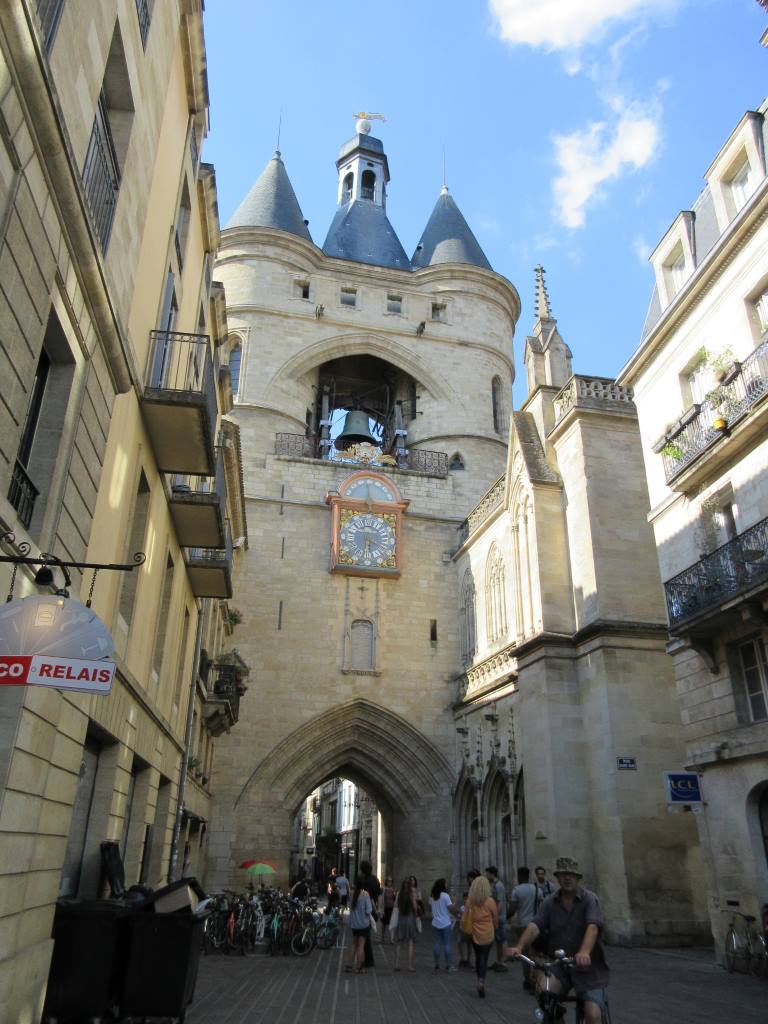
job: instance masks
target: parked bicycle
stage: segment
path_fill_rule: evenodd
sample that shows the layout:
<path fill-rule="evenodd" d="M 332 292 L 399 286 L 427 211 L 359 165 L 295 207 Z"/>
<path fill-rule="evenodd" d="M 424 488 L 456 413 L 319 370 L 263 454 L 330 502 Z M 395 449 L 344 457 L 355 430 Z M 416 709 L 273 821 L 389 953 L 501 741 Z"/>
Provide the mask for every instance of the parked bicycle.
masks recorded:
<path fill-rule="evenodd" d="M 565 1019 L 567 1012 L 567 1004 L 574 1004 L 574 1024 L 584 1024 L 585 1018 L 584 999 L 577 994 L 572 996 L 554 992 L 551 985 L 554 966 L 560 966 L 567 969 L 575 965 L 575 959 L 565 956 L 564 950 L 556 950 L 552 961 L 540 960 L 533 960 L 522 954 L 516 958 L 528 966 L 542 972 L 544 976 L 543 987 L 537 993 L 538 1006 L 534 1013 L 534 1018 L 542 1024 L 558 1024 Z M 606 1000 L 606 1004 L 602 1009 L 602 1024 L 611 1024 L 610 1011 Z"/>
<path fill-rule="evenodd" d="M 746 969 L 759 978 L 768 978 L 768 949 L 765 936 L 755 927 L 756 917 L 752 915 L 747 915 L 735 910 L 729 909 L 721 911 L 733 915 L 726 932 L 725 941 L 725 965 L 728 972 L 733 972 L 738 960 L 744 961 Z M 737 918 L 743 920 L 743 925 L 739 925 Z"/>
<path fill-rule="evenodd" d="M 338 938 L 340 930 L 340 919 L 338 909 L 334 907 L 328 907 L 316 927 L 316 945 L 321 949 L 329 949 L 335 944 Z"/>

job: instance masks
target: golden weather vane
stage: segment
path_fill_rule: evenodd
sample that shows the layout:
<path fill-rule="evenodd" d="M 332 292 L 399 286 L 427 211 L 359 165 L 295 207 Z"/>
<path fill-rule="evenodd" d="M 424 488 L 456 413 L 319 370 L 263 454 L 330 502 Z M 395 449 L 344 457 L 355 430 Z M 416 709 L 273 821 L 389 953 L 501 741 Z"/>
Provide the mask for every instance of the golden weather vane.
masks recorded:
<path fill-rule="evenodd" d="M 386 117 L 380 113 L 370 113 L 361 111 L 352 115 L 355 119 L 375 120 L 379 120 L 386 123 Z"/>

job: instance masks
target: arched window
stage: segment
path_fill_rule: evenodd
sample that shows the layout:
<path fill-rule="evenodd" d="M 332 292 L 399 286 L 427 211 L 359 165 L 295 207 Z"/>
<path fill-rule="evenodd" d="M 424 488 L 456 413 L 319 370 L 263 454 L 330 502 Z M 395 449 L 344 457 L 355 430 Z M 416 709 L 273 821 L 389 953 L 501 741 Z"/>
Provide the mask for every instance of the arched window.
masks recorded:
<path fill-rule="evenodd" d="M 502 421 L 503 414 L 502 405 L 502 386 L 501 379 L 496 375 L 492 381 L 492 402 L 493 428 L 496 433 L 501 433 L 503 424 Z"/>
<path fill-rule="evenodd" d="M 361 199 L 375 201 L 375 194 L 376 176 L 374 172 L 370 170 L 363 171 L 361 182 Z"/>
<path fill-rule="evenodd" d="M 239 341 L 231 348 L 229 358 L 229 365 L 231 380 L 232 391 L 233 395 L 237 395 L 239 387 L 239 383 L 242 351 Z"/>
<path fill-rule="evenodd" d="M 350 649 L 350 669 L 364 671 L 374 669 L 374 626 L 370 620 L 358 619 L 352 622 L 351 626 Z"/>
<path fill-rule="evenodd" d="M 485 593 L 486 627 L 488 644 L 493 644 L 503 639 L 507 632 L 507 619 L 505 585 L 506 568 L 503 556 L 497 546 L 493 545 L 489 553 L 486 565 Z"/>
<path fill-rule="evenodd" d="M 462 471 L 465 469 L 465 465 L 460 453 L 457 452 L 452 455 L 449 465 L 449 471 Z"/>
<path fill-rule="evenodd" d="M 462 584 L 460 612 L 461 644 L 462 659 L 465 665 L 471 662 L 476 650 L 476 595 L 474 581 L 470 569 L 465 572 Z"/>
<path fill-rule="evenodd" d="M 343 179 L 342 188 L 342 193 L 341 200 L 343 204 L 351 201 L 353 192 L 353 184 L 354 180 L 353 173 L 349 172 Z"/>

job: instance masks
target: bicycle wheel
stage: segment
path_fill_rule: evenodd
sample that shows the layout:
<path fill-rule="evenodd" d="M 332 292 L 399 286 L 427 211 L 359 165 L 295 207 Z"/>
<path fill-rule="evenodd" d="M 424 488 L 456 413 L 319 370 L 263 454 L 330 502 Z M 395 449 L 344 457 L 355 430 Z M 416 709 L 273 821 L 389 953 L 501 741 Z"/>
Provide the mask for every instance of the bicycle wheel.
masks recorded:
<path fill-rule="evenodd" d="M 306 956 L 311 952 L 315 944 L 315 937 L 313 929 L 307 926 L 303 928 L 294 935 L 291 941 L 291 949 L 294 954 L 298 956 Z"/>
<path fill-rule="evenodd" d="M 750 971 L 758 978 L 764 978 L 768 977 L 768 950 L 765 938 L 761 935 L 756 933 L 752 935 L 749 964 Z"/>
<path fill-rule="evenodd" d="M 725 947 L 724 951 L 725 957 L 725 967 L 728 972 L 733 972 L 735 967 L 736 960 L 739 954 L 739 945 L 737 936 L 733 927 L 729 927 L 725 939 Z"/>
<path fill-rule="evenodd" d="M 331 948 L 335 944 L 339 931 L 338 925 L 332 924 L 323 924 L 318 928 L 316 936 L 316 945 L 323 950 Z"/>

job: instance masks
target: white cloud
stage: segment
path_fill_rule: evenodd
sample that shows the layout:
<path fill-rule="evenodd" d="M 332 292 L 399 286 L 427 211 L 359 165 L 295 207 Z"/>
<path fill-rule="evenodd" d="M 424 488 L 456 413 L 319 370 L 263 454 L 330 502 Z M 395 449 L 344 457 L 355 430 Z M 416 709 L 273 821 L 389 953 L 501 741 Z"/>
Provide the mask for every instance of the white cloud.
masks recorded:
<path fill-rule="evenodd" d="M 569 0 L 565 3 L 561 0 L 489 0 L 490 9 L 497 22 L 502 39 L 514 45 L 519 44 L 551 50 L 575 49 L 600 39 L 612 23 L 634 19 L 648 14 L 673 10 L 680 5 L 681 0 Z"/>
<path fill-rule="evenodd" d="M 605 122 L 595 122 L 568 135 L 555 135 L 554 140 L 556 161 L 559 173 L 553 183 L 557 220 L 566 227 L 576 228 L 584 225 L 586 208 L 600 196 L 601 185 L 617 178 L 627 169 L 638 169 L 648 164 L 655 154 L 660 137 L 658 112 L 654 109 L 644 109 L 633 103 L 618 112 L 618 102 L 613 101 L 610 106 L 619 114 L 616 123 L 611 127 Z"/>
<path fill-rule="evenodd" d="M 632 243 L 632 248 L 639 261 L 644 264 L 647 263 L 653 248 L 647 241 L 643 235 L 639 233 L 634 239 Z"/>

